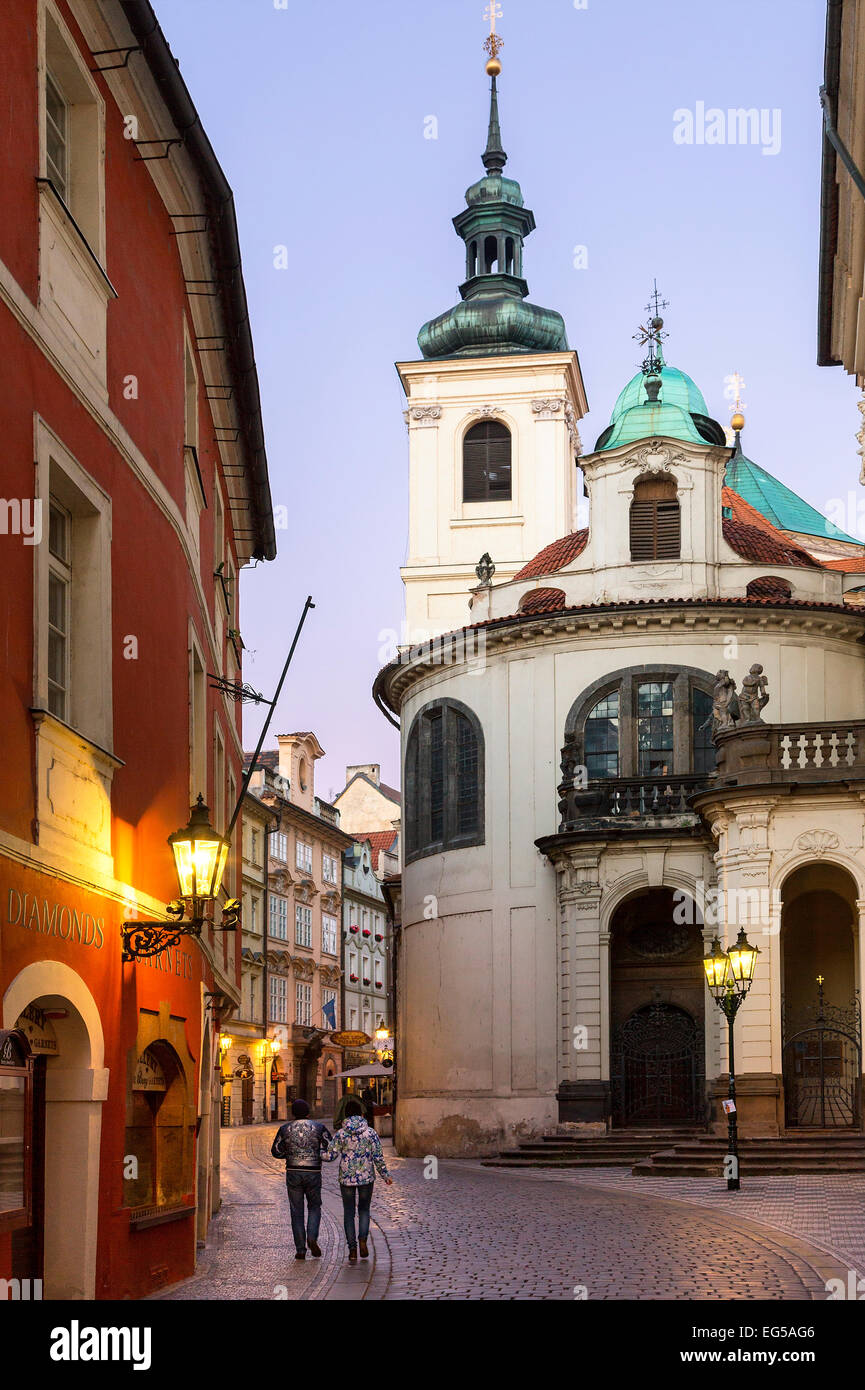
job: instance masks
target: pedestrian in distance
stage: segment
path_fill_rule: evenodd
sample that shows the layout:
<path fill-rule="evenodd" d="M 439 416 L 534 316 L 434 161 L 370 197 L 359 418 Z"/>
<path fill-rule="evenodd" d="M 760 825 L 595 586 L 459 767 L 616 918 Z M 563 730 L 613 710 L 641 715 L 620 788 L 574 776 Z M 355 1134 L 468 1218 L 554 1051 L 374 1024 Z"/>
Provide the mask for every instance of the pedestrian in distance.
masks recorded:
<path fill-rule="evenodd" d="M 324 1156 L 327 1162 L 339 1159 L 338 1175 L 343 1204 L 344 1227 L 349 1249 L 348 1260 L 356 1263 L 358 1256 L 358 1243 L 361 1258 L 368 1258 L 368 1240 L 371 1204 L 376 1170 L 389 1186 L 393 1181 L 386 1166 L 379 1136 L 367 1123 L 363 1114 L 363 1107 L 358 1100 L 350 1099 L 346 1106 L 346 1122 L 336 1135 Z M 357 1231 L 355 1227 L 355 1208 L 357 1212 Z"/>
<path fill-rule="evenodd" d="M 297 1260 L 305 1260 L 307 1245 L 312 1256 L 318 1259 L 322 1253 L 317 1240 L 321 1218 L 321 1196 L 322 1182 L 321 1159 L 332 1139 L 330 1132 L 323 1123 L 309 1119 L 310 1108 L 306 1100 L 298 1099 L 292 1102 L 291 1108 L 293 1119 L 280 1127 L 274 1139 L 271 1150 L 272 1156 L 286 1160 L 286 1184 Z M 306 1222 L 304 1207 L 306 1201 Z"/>
<path fill-rule="evenodd" d="M 374 1128 L 374 1116 L 375 1094 L 371 1086 L 369 1084 L 362 1090 L 360 1098 L 363 1106 L 363 1111 L 366 1121 L 370 1128 Z"/>
<path fill-rule="evenodd" d="M 345 1120 L 345 1112 L 347 1104 L 352 1100 L 358 1098 L 350 1091 L 345 1091 L 338 1101 L 333 1118 L 334 1131 L 340 1130 Z"/>

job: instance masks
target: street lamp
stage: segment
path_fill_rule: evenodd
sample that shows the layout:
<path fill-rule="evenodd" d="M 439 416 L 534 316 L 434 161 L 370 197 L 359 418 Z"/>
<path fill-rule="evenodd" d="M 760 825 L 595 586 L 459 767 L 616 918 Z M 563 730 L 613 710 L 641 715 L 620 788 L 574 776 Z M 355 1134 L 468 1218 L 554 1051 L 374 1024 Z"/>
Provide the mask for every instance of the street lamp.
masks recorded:
<path fill-rule="evenodd" d="M 733 1170 L 727 1179 L 727 1191 L 740 1190 L 734 1054 L 734 1023 L 736 1015 L 750 988 L 754 976 L 759 948 L 751 946 L 746 937 L 744 928 L 740 928 L 736 942 L 727 952 L 723 949 L 717 936 L 713 940 L 712 947 L 704 959 L 704 967 L 710 993 L 727 1020 L 728 1031 L 729 1081 L 729 1099 L 727 1105 L 729 1158 L 733 1159 Z"/>
<path fill-rule="evenodd" d="M 127 921 L 122 924 L 123 961 L 154 956 L 178 944 L 183 936 L 199 937 L 204 924 L 206 906 L 219 895 L 230 846 L 229 839 L 221 835 L 210 825 L 208 808 L 200 794 L 192 809 L 188 825 L 167 837 L 174 859 L 180 896 L 166 905 L 169 921 Z M 223 904 L 221 925 L 212 930 L 236 931 L 241 909 L 239 900 L 231 898 Z"/>

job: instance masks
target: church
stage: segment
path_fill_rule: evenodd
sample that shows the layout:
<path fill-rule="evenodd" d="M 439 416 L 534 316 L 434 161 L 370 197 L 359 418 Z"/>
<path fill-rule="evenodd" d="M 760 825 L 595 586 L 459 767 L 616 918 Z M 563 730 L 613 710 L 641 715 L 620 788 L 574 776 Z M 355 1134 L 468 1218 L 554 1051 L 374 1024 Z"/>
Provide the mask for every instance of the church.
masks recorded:
<path fill-rule="evenodd" d="M 404 579 L 410 644 L 377 675 L 373 697 L 401 732 L 404 799 L 402 913 L 397 962 L 397 1149 L 409 1155 L 481 1156 L 546 1135 L 592 1136 L 640 1129 L 724 1133 L 729 1067 L 727 1023 L 706 987 L 704 957 L 742 932 L 758 951 L 751 988 L 734 1027 L 739 1132 L 766 1138 L 863 1130 L 860 995 L 865 980 L 865 606 L 865 549 L 743 452 L 744 416 L 736 411 L 729 440 L 691 376 L 666 361 L 666 332 L 657 295 L 642 333 L 646 358 L 612 407 L 609 424 L 588 451 L 578 433 L 587 405 L 579 361 L 559 314 L 529 301 L 523 246 L 536 223 L 517 182 L 505 174 L 493 43 L 489 127 L 481 177 L 469 187 L 454 226 L 466 249 L 459 303 L 420 328 L 419 359 L 396 364 L 405 393 L 409 448 L 409 537 Z"/>

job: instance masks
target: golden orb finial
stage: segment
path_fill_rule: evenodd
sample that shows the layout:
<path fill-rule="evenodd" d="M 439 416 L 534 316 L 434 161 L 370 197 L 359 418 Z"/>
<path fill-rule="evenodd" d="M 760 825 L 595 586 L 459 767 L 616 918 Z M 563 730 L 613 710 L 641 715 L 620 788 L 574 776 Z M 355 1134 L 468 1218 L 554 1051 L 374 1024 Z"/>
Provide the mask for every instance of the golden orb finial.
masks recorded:
<path fill-rule="evenodd" d="M 490 56 L 484 68 L 489 77 L 496 77 L 501 73 L 502 65 L 498 58 L 498 54 L 503 46 L 503 41 L 501 37 L 496 31 L 496 20 L 502 17 L 502 13 L 498 0 L 490 0 L 483 16 L 490 22 L 490 32 L 484 43 L 484 48 Z"/>
<path fill-rule="evenodd" d="M 496 77 L 502 72 L 502 65 L 497 57 L 492 57 L 487 62 L 485 66 L 485 71 L 488 76 L 492 77 Z"/>
<path fill-rule="evenodd" d="M 746 421 L 744 415 L 739 411 L 734 414 L 731 419 L 731 427 L 736 432 L 740 432 L 745 426 Z"/>

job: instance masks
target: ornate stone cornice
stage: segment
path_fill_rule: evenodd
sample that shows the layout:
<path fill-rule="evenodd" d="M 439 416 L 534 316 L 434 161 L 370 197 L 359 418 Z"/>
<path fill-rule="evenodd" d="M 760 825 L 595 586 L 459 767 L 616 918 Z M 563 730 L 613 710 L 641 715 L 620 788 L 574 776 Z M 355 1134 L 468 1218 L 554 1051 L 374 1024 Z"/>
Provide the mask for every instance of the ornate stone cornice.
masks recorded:
<path fill-rule="evenodd" d="M 619 467 L 624 468 L 642 468 L 648 471 L 668 471 L 675 465 L 688 465 L 688 460 L 684 454 L 680 453 L 673 454 L 672 450 L 664 446 L 647 445 L 619 460 Z"/>
<path fill-rule="evenodd" d="M 442 416 L 442 408 L 439 404 L 413 405 L 404 413 L 409 424 L 427 425 L 436 423 Z"/>

